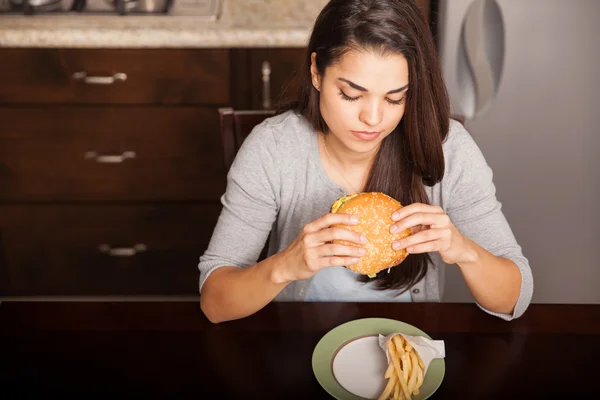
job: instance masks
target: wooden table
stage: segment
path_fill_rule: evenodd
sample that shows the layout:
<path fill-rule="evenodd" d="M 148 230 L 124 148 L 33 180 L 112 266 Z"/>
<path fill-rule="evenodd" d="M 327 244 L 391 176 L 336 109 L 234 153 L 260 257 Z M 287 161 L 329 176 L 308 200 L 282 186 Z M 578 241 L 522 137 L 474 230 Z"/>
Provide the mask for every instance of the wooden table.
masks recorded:
<path fill-rule="evenodd" d="M 446 344 L 446 376 L 434 398 L 481 399 L 554 398 L 561 394 L 564 398 L 593 398 L 600 393 L 600 305 L 532 305 L 521 319 L 509 323 L 488 315 L 472 304 L 276 303 L 272 303 L 256 314 L 245 319 L 213 325 L 203 316 L 198 303 L 158 302 L 2 302 L 0 306 L 0 392 L 3 399 L 41 395 L 53 397 L 70 395 L 82 398 L 137 394 L 144 397 L 187 398 L 239 398 L 324 399 L 329 398 L 312 373 L 311 360 L 313 349 L 322 336 L 341 323 L 365 317 L 393 318 L 415 325 Z"/>

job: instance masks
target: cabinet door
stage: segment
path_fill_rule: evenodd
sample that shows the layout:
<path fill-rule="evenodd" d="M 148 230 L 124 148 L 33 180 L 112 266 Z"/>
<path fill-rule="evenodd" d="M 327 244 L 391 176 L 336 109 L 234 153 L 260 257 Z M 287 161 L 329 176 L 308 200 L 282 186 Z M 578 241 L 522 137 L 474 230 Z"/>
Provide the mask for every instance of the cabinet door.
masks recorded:
<path fill-rule="evenodd" d="M 121 205 L 74 204 L 64 205 L 18 205 L 0 206 L 0 296 L 109 296 L 198 295 L 198 260 L 207 247 L 222 206 L 216 204 Z"/>
<path fill-rule="evenodd" d="M 297 99 L 298 82 L 294 79 L 297 73 L 301 69 L 305 52 L 305 48 L 277 48 L 275 49 L 252 49 L 250 52 L 250 85 L 251 105 L 252 109 L 271 109 L 276 107 L 279 103 Z"/>

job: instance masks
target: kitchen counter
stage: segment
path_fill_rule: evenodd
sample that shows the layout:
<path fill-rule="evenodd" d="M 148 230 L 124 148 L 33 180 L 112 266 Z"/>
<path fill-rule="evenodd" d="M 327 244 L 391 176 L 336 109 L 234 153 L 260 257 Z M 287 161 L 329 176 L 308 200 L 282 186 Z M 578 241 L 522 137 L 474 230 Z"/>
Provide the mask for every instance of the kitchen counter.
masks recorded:
<path fill-rule="evenodd" d="M 230 47 L 304 47 L 308 39 L 315 19 L 327 0 L 294 1 L 290 0 L 223 0 L 220 16 L 215 22 L 202 17 L 166 15 L 160 16 L 129 16 L 84 14 L 38 15 L 31 16 L 19 15 L 0 15 L 0 47 L 37 47 L 86 48 L 193 48 Z"/>

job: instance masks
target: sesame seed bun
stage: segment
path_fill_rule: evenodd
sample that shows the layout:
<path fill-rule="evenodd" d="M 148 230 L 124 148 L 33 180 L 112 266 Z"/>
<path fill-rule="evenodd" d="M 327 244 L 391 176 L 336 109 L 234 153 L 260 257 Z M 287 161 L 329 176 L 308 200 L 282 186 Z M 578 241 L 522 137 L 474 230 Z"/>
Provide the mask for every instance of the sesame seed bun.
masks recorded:
<path fill-rule="evenodd" d="M 358 215 L 359 219 L 358 225 L 337 225 L 340 227 L 362 233 L 367 236 L 368 242 L 365 246 L 366 254 L 360 258 L 358 263 L 345 267 L 358 273 L 374 277 L 377 272 L 399 265 L 409 255 L 405 249 L 397 251 L 391 247 L 393 241 L 406 237 L 411 234 L 410 229 L 406 229 L 393 235 L 389 230 L 393 222 L 391 214 L 402 207 L 400 202 L 381 192 L 369 192 L 344 196 L 339 199 L 332 205 L 331 212 Z M 357 244 L 334 239 L 333 243 L 355 246 Z"/>

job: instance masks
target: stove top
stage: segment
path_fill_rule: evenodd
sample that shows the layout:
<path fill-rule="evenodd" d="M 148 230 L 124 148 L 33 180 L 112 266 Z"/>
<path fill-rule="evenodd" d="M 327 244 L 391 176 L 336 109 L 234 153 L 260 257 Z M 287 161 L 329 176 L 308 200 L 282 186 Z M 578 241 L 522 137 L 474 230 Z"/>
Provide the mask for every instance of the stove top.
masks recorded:
<path fill-rule="evenodd" d="M 100 15 L 104 14 L 125 16 L 132 15 L 150 15 L 203 17 L 212 20 L 217 20 L 220 14 L 222 0 L 0 0 L 0 18 L 5 15 L 25 15 L 29 16 L 44 15 L 74 15 L 91 14 Z"/>

